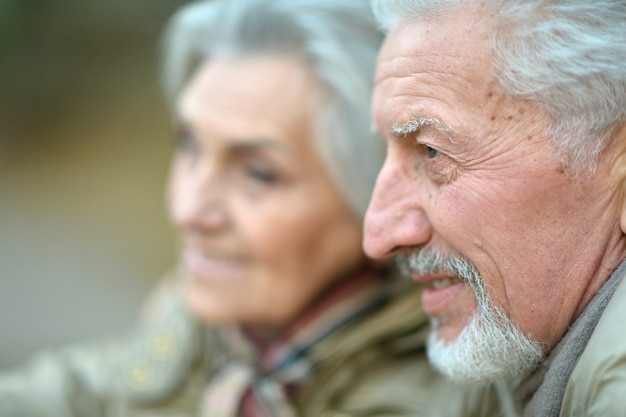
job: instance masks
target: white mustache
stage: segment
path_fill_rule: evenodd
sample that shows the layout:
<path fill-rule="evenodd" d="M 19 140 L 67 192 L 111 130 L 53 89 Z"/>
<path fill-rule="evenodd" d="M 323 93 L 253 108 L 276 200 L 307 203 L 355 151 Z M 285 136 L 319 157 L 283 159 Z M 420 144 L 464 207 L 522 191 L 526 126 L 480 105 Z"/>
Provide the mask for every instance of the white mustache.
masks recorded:
<path fill-rule="evenodd" d="M 438 273 L 445 273 L 453 275 L 470 285 L 476 296 L 478 302 L 481 307 L 486 307 L 491 303 L 486 291 L 484 280 L 476 266 L 467 258 L 457 253 L 446 253 L 427 247 L 417 248 L 406 254 L 397 255 L 397 261 L 401 271 L 405 274 L 412 274 L 424 275 Z"/>

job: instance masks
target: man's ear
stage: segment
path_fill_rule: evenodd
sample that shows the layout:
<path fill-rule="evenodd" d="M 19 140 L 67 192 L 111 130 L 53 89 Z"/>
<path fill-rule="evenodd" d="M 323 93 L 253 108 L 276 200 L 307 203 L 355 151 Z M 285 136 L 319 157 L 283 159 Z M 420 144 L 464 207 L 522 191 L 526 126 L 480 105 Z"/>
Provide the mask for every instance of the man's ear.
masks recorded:
<path fill-rule="evenodd" d="M 620 223 L 620 227 L 623 233 L 626 234 L 626 193 L 624 189 L 624 187 L 622 187 L 621 196 L 622 200 L 621 202 Z"/>
<path fill-rule="evenodd" d="M 624 122 L 618 130 L 612 142 L 613 162 L 611 172 L 612 181 L 615 185 L 618 197 L 621 199 L 620 204 L 620 227 L 623 233 L 626 233 L 626 122 Z"/>

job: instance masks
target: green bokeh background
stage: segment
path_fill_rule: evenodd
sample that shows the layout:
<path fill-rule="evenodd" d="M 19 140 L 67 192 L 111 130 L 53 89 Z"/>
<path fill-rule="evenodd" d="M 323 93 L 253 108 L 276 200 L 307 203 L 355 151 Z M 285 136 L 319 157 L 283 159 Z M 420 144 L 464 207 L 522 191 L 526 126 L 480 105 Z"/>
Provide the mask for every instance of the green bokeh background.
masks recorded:
<path fill-rule="evenodd" d="M 17 365 L 39 350 L 61 346 L 80 340 L 107 337 L 129 330 L 143 298 L 163 272 L 175 262 L 175 240 L 169 226 L 163 196 L 171 148 L 170 120 L 159 84 L 159 39 L 165 22 L 174 10 L 187 1 L 177 0 L 0 0 L 0 370 Z"/>

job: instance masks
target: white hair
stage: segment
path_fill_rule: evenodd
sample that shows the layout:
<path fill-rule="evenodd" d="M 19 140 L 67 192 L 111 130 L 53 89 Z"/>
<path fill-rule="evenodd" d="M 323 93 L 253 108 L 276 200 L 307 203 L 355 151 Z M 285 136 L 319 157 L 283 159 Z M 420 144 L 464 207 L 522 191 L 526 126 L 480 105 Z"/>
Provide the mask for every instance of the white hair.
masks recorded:
<path fill-rule="evenodd" d="M 196 2 L 185 7 L 174 16 L 166 32 L 164 61 L 163 66 L 165 89 L 172 103 L 189 76 L 200 62 L 215 57 L 245 57 L 263 55 L 274 55 L 296 57 L 309 66 L 318 81 L 324 100 L 317 113 L 316 133 L 317 145 L 323 160 L 353 211 L 362 218 L 366 210 L 378 171 L 382 165 L 385 153 L 384 143 L 370 129 L 370 108 L 374 69 L 377 55 L 383 36 L 376 25 L 367 0 L 216 0 Z"/>
<path fill-rule="evenodd" d="M 387 31 L 401 23 L 433 18 L 444 19 L 447 13 L 460 10 L 479 10 L 479 5 L 485 4 L 489 11 L 494 13 L 495 22 L 491 32 L 491 42 L 500 84 L 505 95 L 535 102 L 551 117 L 550 137 L 557 150 L 561 153 L 564 165 L 569 171 L 593 173 L 598 155 L 626 118 L 626 11 L 626 2 L 619 0 L 373 0 L 373 8 L 380 25 Z"/>

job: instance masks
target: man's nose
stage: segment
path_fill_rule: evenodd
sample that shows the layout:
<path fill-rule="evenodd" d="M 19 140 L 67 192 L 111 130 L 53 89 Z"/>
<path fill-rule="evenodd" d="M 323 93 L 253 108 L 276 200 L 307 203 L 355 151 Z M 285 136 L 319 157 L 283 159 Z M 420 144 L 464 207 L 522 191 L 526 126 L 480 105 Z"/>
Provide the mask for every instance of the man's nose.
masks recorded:
<path fill-rule="evenodd" d="M 371 200 L 365 217 L 364 232 L 364 250 L 372 258 L 383 258 L 395 255 L 413 247 L 426 244 L 432 238 L 432 229 L 424 209 L 425 193 L 423 181 L 409 176 L 399 163 L 395 163 L 388 159 L 379 174 Z"/>

